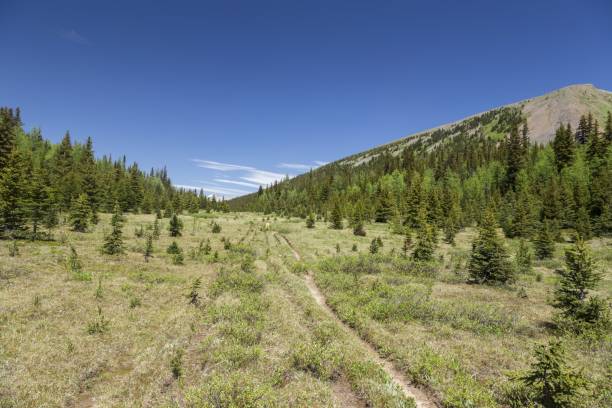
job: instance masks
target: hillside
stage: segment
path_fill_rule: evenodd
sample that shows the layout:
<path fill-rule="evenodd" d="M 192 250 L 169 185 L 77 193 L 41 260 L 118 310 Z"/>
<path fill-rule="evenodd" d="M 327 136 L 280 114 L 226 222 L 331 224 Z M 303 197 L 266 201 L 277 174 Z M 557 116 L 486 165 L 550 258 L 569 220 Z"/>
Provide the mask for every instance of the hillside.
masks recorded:
<path fill-rule="evenodd" d="M 474 134 L 480 132 L 488 137 L 499 138 L 503 135 L 503 130 L 507 128 L 498 126 L 508 122 L 508 115 L 515 117 L 519 116 L 527 122 L 530 131 L 529 137 L 533 142 L 542 143 L 547 143 L 551 141 L 558 126 L 566 123 L 577 124 L 581 116 L 591 112 L 596 120 L 600 123 L 604 123 L 608 111 L 612 111 L 612 92 L 599 89 L 590 84 L 579 84 L 565 87 L 540 96 L 489 110 L 457 121 L 403 137 L 395 141 L 348 157 L 340 160 L 340 164 L 350 163 L 358 165 L 383 151 L 399 154 L 407 145 L 420 141 L 427 146 L 433 145 L 446 137 L 451 137 L 466 132 Z"/>
<path fill-rule="evenodd" d="M 293 200 L 291 206 L 281 206 L 293 215 L 303 215 L 306 205 L 318 212 L 330 207 L 327 192 L 330 186 L 322 187 L 324 180 L 333 181 L 342 191 L 360 177 L 375 186 L 380 177 L 391 174 L 394 170 L 409 171 L 430 168 L 438 160 L 437 166 L 442 166 L 469 169 L 461 178 L 468 177 L 482 165 L 491 161 L 504 161 L 504 141 L 514 127 L 524 129 L 525 123 L 527 132 L 524 136 L 533 145 L 547 145 L 553 138 L 560 125 L 568 124 L 577 129 L 581 117 L 589 115 L 598 123 L 598 131 L 605 132 L 608 112 L 612 111 L 612 92 L 598 89 L 589 83 L 565 87 L 543 95 L 486 111 L 449 124 L 426 130 L 338 160 L 305 174 L 271 187 L 275 194 L 265 197 L 262 204 L 262 192 L 238 197 L 229 202 L 234 210 L 254 210 L 279 209 L 279 205 L 270 205 L 269 201 L 277 201 L 281 195 L 280 191 L 293 191 L 292 196 L 302 195 L 303 201 Z M 449 157 L 454 157 L 453 163 L 448 163 Z M 463 159 L 463 164 L 454 162 Z M 409 178 L 405 173 L 404 182 Z"/>

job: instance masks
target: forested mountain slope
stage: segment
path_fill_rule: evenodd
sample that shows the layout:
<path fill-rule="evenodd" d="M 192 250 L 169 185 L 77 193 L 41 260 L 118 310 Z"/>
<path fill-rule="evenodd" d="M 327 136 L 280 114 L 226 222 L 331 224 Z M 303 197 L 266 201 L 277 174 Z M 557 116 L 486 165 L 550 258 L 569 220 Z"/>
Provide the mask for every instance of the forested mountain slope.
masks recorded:
<path fill-rule="evenodd" d="M 607 233 L 612 227 L 610 212 L 611 190 L 612 93 L 587 85 L 574 85 L 538 97 L 491 110 L 460 121 L 423 132 L 337 161 L 297 177 L 230 201 L 230 206 L 236 210 L 252 210 L 305 216 L 312 212 L 324 217 L 336 216 L 349 218 L 353 226 L 365 221 L 392 222 L 400 230 L 407 226 L 417 228 L 422 217 L 440 227 L 446 226 L 449 232 L 477 221 L 485 206 L 493 207 L 508 236 L 529 236 L 549 221 L 553 228 L 575 228 L 585 235 Z"/>

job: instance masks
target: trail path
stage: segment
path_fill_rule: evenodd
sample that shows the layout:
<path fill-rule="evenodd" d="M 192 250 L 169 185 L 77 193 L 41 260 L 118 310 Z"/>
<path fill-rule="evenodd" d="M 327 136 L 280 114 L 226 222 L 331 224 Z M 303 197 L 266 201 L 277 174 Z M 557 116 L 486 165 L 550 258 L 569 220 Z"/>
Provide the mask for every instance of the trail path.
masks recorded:
<path fill-rule="evenodd" d="M 402 390 L 409 397 L 415 400 L 417 408 L 435 408 L 439 407 L 435 400 L 422 390 L 414 386 L 406 377 L 402 372 L 395 368 L 393 363 L 383 358 L 371 344 L 362 339 L 358 333 L 343 322 L 328 305 L 325 297 L 316 284 L 311 270 L 305 276 L 305 282 L 310 294 L 318 304 L 325 310 L 327 314 L 350 334 L 357 339 L 373 360 L 380 364 L 385 371 Z M 301 256 L 288 239 L 283 234 L 273 234 L 282 238 L 291 250 L 296 260 L 301 260 Z"/>

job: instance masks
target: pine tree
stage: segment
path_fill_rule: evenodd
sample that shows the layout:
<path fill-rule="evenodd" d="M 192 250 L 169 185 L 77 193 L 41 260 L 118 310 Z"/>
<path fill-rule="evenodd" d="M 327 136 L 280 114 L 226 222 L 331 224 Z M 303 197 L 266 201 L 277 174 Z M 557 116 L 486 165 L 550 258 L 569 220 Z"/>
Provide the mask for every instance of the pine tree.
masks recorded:
<path fill-rule="evenodd" d="M 0 232 L 4 231 L 6 233 L 21 231 L 26 229 L 28 211 L 27 188 L 27 181 L 24 176 L 25 172 L 25 164 L 23 156 L 18 149 L 14 149 L 9 156 L 4 168 L 0 173 Z"/>
<path fill-rule="evenodd" d="M 535 237 L 534 242 L 535 252 L 536 258 L 541 260 L 544 259 L 551 258 L 554 252 L 554 234 L 551 221 L 546 219 L 540 225 L 540 227 Z"/>
<path fill-rule="evenodd" d="M 532 364 L 531 369 L 525 376 L 519 378 L 519 380 L 525 383 L 533 391 L 536 402 L 541 406 L 545 408 L 572 408 L 580 405 L 579 399 L 587 384 L 585 380 L 580 373 L 574 372 L 567 364 L 564 350 L 560 342 L 556 341 L 547 345 L 539 345 L 535 350 L 536 362 Z"/>
<path fill-rule="evenodd" d="M 388 191 L 379 186 L 377 193 L 377 198 L 375 218 L 375 222 L 382 223 L 388 222 L 391 217 L 393 208 L 390 195 Z"/>
<path fill-rule="evenodd" d="M 340 204 L 336 199 L 336 201 L 333 206 L 332 209 L 330 220 L 331 225 L 329 226 L 333 229 L 337 229 L 339 230 L 344 228 L 343 223 L 341 207 L 340 208 Z"/>
<path fill-rule="evenodd" d="M 182 249 L 179 247 L 176 241 L 173 241 L 171 245 L 167 248 L 167 253 L 172 256 L 172 260 L 175 265 L 182 265 L 184 260 L 183 253 Z"/>
<path fill-rule="evenodd" d="M 156 217 L 153 224 L 152 235 L 152 236 L 154 239 L 158 239 L 160 235 L 159 220 L 160 219 Z"/>
<path fill-rule="evenodd" d="M 555 271 L 560 275 L 559 285 L 555 292 L 554 297 L 553 306 L 561 310 L 563 317 L 585 322 L 588 323 L 596 323 L 602 316 L 606 307 L 598 298 L 594 297 L 587 298 L 590 290 L 594 290 L 602 279 L 602 275 L 598 270 L 588 248 L 582 239 L 578 239 L 572 248 L 565 249 L 565 258 L 566 268 Z"/>
<path fill-rule="evenodd" d="M 492 211 L 488 208 L 483 217 L 479 229 L 479 235 L 472 244 L 471 258 L 469 264 L 469 270 L 470 278 L 476 282 L 481 283 L 505 283 L 513 279 L 513 270 L 508 260 L 508 256 L 505 248 L 497 233 L 497 225 Z"/>
<path fill-rule="evenodd" d="M 119 204 L 116 203 L 114 213 L 111 220 L 111 233 L 105 237 L 105 241 L 103 245 L 102 252 L 109 255 L 116 255 L 124 253 L 123 240 L 122 236 L 123 218 L 122 212 Z"/>
<path fill-rule="evenodd" d="M 170 236 L 173 237 L 178 237 L 182 235 L 183 224 L 182 222 L 174 212 L 170 220 L 169 227 Z"/>
<path fill-rule="evenodd" d="M 60 205 L 63 211 L 69 209 L 76 190 L 74 170 L 73 149 L 69 133 L 67 131 L 59 146 L 54 157 L 53 169 L 54 179 L 54 185 L 59 195 Z"/>
<path fill-rule="evenodd" d="M 508 188 L 515 189 L 516 180 L 518 173 L 524 166 L 525 162 L 525 152 L 523 140 L 519 135 L 519 131 L 518 126 L 515 126 L 506 140 L 506 181 Z"/>
<path fill-rule="evenodd" d="M 527 274 L 531 272 L 532 268 L 532 254 L 527 242 L 523 239 L 519 240 L 519 244 L 515 258 L 516 267 L 519 272 L 523 274 Z"/>
<path fill-rule="evenodd" d="M 89 201 L 87 195 L 83 192 L 73 203 L 71 207 L 70 217 L 70 221 L 71 229 L 77 232 L 86 232 L 88 227 L 88 222 L 91 216 L 91 211 L 89 205 Z"/>
<path fill-rule="evenodd" d="M 590 125 L 587 121 L 587 117 L 585 115 L 581 115 L 575 136 L 575 139 L 578 144 L 586 144 L 588 140 L 590 132 Z"/>
<path fill-rule="evenodd" d="M 412 258 L 416 261 L 428 261 L 432 259 L 435 251 L 436 245 L 436 240 L 435 236 L 434 227 L 430 224 L 423 220 L 420 222 L 421 226 L 417 235 L 417 241 L 414 250 L 412 254 Z"/>
<path fill-rule="evenodd" d="M 97 215 L 99 208 L 99 191 L 97 183 L 97 179 L 95 159 L 93 149 L 93 144 L 92 139 L 88 137 L 79 161 L 78 168 L 80 174 L 81 186 L 81 191 L 86 194 L 91 216 L 91 220 L 95 225 L 99 220 Z"/>
<path fill-rule="evenodd" d="M 15 130 L 16 122 L 11 110 L 4 108 L 0 108 L 0 171 L 1 173 L 8 163 L 14 148 L 15 142 Z"/>
<path fill-rule="evenodd" d="M 314 213 L 310 212 L 306 220 L 306 227 L 310 229 L 314 228 L 315 226 L 315 218 Z"/>
<path fill-rule="evenodd" d="M 574 141 L 572 137 L 570 124 L 565 127 L 562 124 L 557 130 L 554 138 L 552 144 L 555 155 L 555 160 L 558 171 L 560 171 L 572 162 L 574 155 Z"/>
<path fill-rule="evenodd" d="M 153 251 L 153 238 L 151 234 L 150 233 L 147 237 L 144 254 L 144 258 L 145 262 L 148 262 L 149 258 L 152 257 Z"/>
<path fill-rule="evenodd" d="M 606 123 L 604 133 L 604 139 L 608 145 L 612 144 L 612 112 L 608 111 Z"/>

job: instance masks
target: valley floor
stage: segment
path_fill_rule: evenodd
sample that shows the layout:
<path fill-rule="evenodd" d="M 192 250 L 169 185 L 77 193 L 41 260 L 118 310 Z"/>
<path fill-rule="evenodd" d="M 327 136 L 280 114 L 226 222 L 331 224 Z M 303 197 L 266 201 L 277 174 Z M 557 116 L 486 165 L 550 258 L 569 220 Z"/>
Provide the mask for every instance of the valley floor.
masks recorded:
<path fill-rule="evenodd" d="M 63 229 L 54 232 L 55 242 L 19 242 L 17 256 L 9 256 L 9 242 L 1 242 L 0 263 L 0 407 L 335 407 L 433 407 L 502 407 L 513 374 L 523 372 L 532 363 L 533 347 L 557 336 L 551 328 L 552 308 L 547 304 L 556 281 L 554 269 L 562 266 L 562 245 L 558 243 L 554 259 L 535 263 L 534 273 L 522 276 L 512 287 L 466 285 L 466 266 L 474 230 L 460 232 L 455 246 L 440 244 L 434 266 L 415 270 L 401 257 L 402 237 L 392 234 L 384 224 L 367 224 L 367 237 L 355 237 L 349 229 L 335 231 L 318 221 L 314 229 L 307 229 L 303 220 L 268 217 L 257 214 L 203 214 L 181 217 L 185 226 L 181 237 L 170 238 L 167 229 L 168 219 L 162 220 L 161 237 L 153 242 L 153 257 L 146 263 L 143 256 L 146 238 L 134 235 L 141 228 L 149 235 L 154 215 L 127 215 L 124 228 L 125 256 L 100 255 L 103 238 L 109 231 L 110 216 L 104 215 L 92 232 L 82 234 Z M 612 349 L 609 339 L 597 340 L 572 336 L 565 339 L 572 366 L 582 368 L 594 386 L 584 400 L 587 407 L 611 406 L 612 393 L 609 384 Z M 599 291 L 608 297 L 612 292 L 612 240 L 596 239 L 588 242 L 606 275 Z M 177 265 L 165 249 L 175 240 L 182 250 L 185 264 Z M 380 236 L 384 244 L 379 255 L 367 254 L 371 239 Z M 81 271 L 66 266 L 73 246 L 82 265 Z M 213 221 L 221 225 L 220 233 L 212 233 Z"/>

